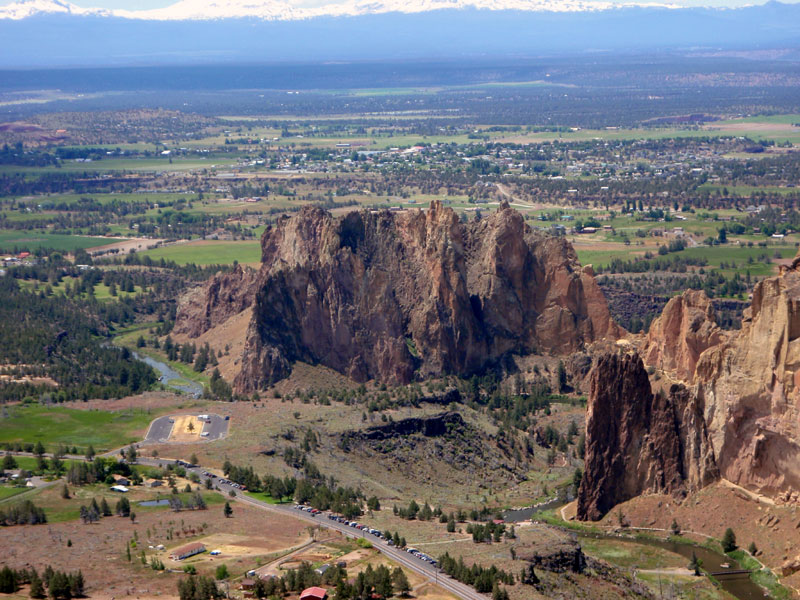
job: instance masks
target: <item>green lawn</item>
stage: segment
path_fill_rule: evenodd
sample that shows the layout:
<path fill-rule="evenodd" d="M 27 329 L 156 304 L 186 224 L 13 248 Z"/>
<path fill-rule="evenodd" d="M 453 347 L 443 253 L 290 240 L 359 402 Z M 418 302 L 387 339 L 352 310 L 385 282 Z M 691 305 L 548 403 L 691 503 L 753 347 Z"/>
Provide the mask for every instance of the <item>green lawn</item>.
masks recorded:
<path fill-rule="evenodd" d="M 766 254 L 771 261 L 776 259 L 776 252 L 782 258 L 792 258 L 798 252 L 794 245 L 778 246 L 770 246 L 763 248 L 757 246 L 749 247 L 742 247 L 730 244 L 709 247 L 705 246 L 686 249 L 676 255 L 683 257 L 706 257 L 710 267 L 719 268 L 721 263 L 736 264 L 736 269 L 728 268 L 723 271 L 732 273 L 736 271 L 743 273 L 749 270 L 752 276 L 769 276 L 775 272 L 775 265 L 764 261 L 762 257 Z M 751 257 L 753 262 L 748 262 Z"/>
<path fill-rule="evenodd" d="M 52 204 L 77 204 L 81 198 L 90 198 L 102 204 L 108 204 L 116 200 L 123 202 L 141 202 L 161 204 L 180 200 L 195 201 L 198 196 L 194 193 L 98 193 L 76 194 L 57 194 L 38 196 L 19 197 L 18 200 L 28 201 L 33 200 L 44 206 Z M 35 215 L 40 213 L 31 213 Z"/>
<path fill-rule="evenodd" d="M 244 264 L 259 264 L 261 259 L 260 241 L 210 242 L 178 244 L 153 249 L 140 253 L 155 259 L 164 259 L 173 261 L 179 264 L 193 263 L 199 265 L 222 264 L 231 264 L 235 261 Z"/>
<path fill-rule="evenodd" d="M 80 516 L 80 506 L 90 504 L 93 497 L 99 504 L 104 497 L 113 511 L 117 502 L 123 495 L 112 491 L 104 484 L 98 484 L 82 486 L 69 486 L 71 498 L 65 500 L 60 496 L 61 485 L 57 484 L 47 488 L 36 490 L 26 497 L 45 510 L 48 522 L 55 523 L 78 520 Z M 168 505 L 150 506 L 142 506 L 138 503 L 143 500 L 168 499 L 171 495 L 169 490 L 152 493 L 146 492 L 135 485 L 127 495 L 131 503 L 133 512 L 140 514 L 151 512 L 172 510 Z M 200 491 L 209 508 L 223 504 L 225 499 L 219 492 Z M 177 495 L 183 500 L 188 500 L 192 494 L 182 492 Z M 117 519 L 120 517 L 113 516 L 104 518 Z"/>
<path fill-rule="evenodd" d="M 75 446 L 81 451 L 91 444 L 97 451 L 113 449 L 142 438 L 151 420 L 157 416 L 143 410 L 120 412 L 93 411 L 35 405 L 7 406 L 9 417 L 0 419 L 0 442 L 8 442 L 35 443 L 40 441 L 49 449 L 60 444 Z"/>
<path fill-rule="evenodd" d="M 254 499 L 265 502 L 271 504 L 277 504 L 289 502 L 291 501 L 291 498 L 281 499 L 283 500 L 277 500 L 268 494 L 261 492 L 245 492 L 245 495 Z"/>
<path fill-rule="evenodd" d="M 25 487 L 20 487 L 0 486 L 0 501 L 4 500 L 22 493 L 29 490 Z"/>
<path fill-rule="evenodd" d="M 32 251 L 38 248 L 51 248 L 61 251 L 69 252 L 79 249 L 84 249 L 106 245 L 114 241 L 106 238 L 56 234 L 11 230 L 0 230 L 0 251 L 11 252 L 16 249 L 22 251 Z"/>
<path fill-rule="evenodd" d="M 52 173 L 85 173 L 116 171 L 184 171 L 214 168 L 228 168 L 235 163 L 235 159 L 211 157 L 207 159 L 191 158 L 181 158 L 177 157 L 170 162 L 167 158 L 130 158 L 106 159 L 89 163 L 79 163 L 68 161 L 63 162 L 59 167 L 52 166 L 44 167 L 23 167 L 8 165 L 0 165 L 0 174 L 8 174 L 17 173 L 33 175 L 38 175 Z"/>

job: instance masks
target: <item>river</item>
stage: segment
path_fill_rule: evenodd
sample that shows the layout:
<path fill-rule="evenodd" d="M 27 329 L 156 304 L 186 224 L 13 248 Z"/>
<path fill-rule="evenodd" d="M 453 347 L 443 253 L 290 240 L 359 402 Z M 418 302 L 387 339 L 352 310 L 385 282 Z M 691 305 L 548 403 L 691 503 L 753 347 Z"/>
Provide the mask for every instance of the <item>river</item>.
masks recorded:
<path fill-rule="evenodd" d="M 183 393 L 191 395 L 197 398 L 201 396 L 203 392 L 202 385 L 186 379 L 180 374 L 165 363 L 131 350 L 131 353 L 135 358 L 144 362 L 159 372 L 161 382 L 166 386 Z M 185 383 L 177 383 L 177 381 L 182 381 Z"/>
<path fill-rule="evenodd" d="M 688 565 L 693 553 L 702 561 L 703 568 L 709 572 L 724 572 L 728 570 L 734 571 L 740 568 L 736 561 L 722 554 L 706 548 L 687 544 L 683 544 L 655 538 L 632 538 L 608 534 L 583 533 L 563 528 L 564 530 L 574 534 L 580 539 L 607 539 L 616 541 L 622 544 L 634 544 L 654 546 L 685 557 Z M 762 600 L 770 597 L 763 589 L 752 581 L 746 573 L 741 575 L 722 575 L 716 577 L 723 589 L 740 600 Z M 503 518 L 509 522 L 518 522 L 532 518 L 536 513 L 546 510 L 557 509 L 563 506 L 566 502 L 556 499 L 533 507 L 506 511 Z M 721 565 L 728 564 L 727 568 Z"/>

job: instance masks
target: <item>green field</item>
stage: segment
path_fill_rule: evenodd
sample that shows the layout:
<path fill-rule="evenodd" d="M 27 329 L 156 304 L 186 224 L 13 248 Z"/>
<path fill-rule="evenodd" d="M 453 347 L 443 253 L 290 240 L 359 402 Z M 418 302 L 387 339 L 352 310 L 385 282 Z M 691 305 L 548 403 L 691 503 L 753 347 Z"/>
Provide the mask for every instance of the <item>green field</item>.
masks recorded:
<path fill-rule="evenodd" d="M 2 501 L 25 492 L 29 489 L 25 487 L 20 487 L 0 486 L 0 501 Z"/>
<path fill-rule="evenodd" d="M 86 249 L 105 245 L 116 241 L 100 237 L 90 237 L 11 230 L 0 230 L 0 251 L 12 252 L 15 248 L 20 251 L 33 251 L 38 248 L 52 248 L 59 251 L 70 252 L 79 249 Z"/>
<path fill-rule="evenodd" d="M 234 159 L 213 157 L 205 158 L 187 158 L 175 157 L 171 162 L 166 158 L 129 158 L 109 159 L 88 163 L 80 163 L 65 161 L 58 166 L 38 167 L 24 167 L 4 165 L 0 166 L 0 174 L 22 173 L 28 175 L 38 175 L 50 173 L 85 173 L 115 171 L 186 171 L 202 169 L 227 168 L 236 163 Z"/>
<path fill-rule="evenodd" d="M 293 499 L 290 498 L 285 498 L 281 500 L 277 500 L 268 494 L 263 492 L 251 492 L 247 491 L 245 495 L 254 499 L 270 504 L 277 504 L 289 502 Z"/>
<path fill-rule="evenodd" d="M 122 202 L 170 203 L 182 200 L 189 202 L 196 200 L 198 194 L 192 193 L 94 193 L 82 194 L 56 194 L 37 196 L 22 196 L 15 199 L 25 201 L 35 201 L 40 204 L 76 204 L 83 198 L 89 198 L 101 204 L 108 204 L 116 200 Z M 35 215 L 46 216 L 39 213 L 31 213 Z M 8 216 L 16 213 L 6 212 Z"/>
<path fill-rule="evenodd" d="M 48 449 L 60 444 L 77 446 L 81 451 L 91 444 L 98 451 L 116 448 L 142 438 L 149 424 L 157 415 L 142 410 L 123 412 L 110 412 L 81 410 L 59 407 L 48 407 L 37 405 L 7 406 L 8 417 L 0 418 L 0 442 L 9 442 L 34 443 L 41 441 Z"/>
<path fill-rule="evenodd" d="M 244 264 L 259 264 L 261 259 L 260 241 L 214 242 L 208 241 L 172 245 L 153 249 L 140 253 L 155 259 L 164 259 L 173 261 L 179 264 L 193 263 L 199 265 L 224 264 L 231 264 L 235 261 Z"/>

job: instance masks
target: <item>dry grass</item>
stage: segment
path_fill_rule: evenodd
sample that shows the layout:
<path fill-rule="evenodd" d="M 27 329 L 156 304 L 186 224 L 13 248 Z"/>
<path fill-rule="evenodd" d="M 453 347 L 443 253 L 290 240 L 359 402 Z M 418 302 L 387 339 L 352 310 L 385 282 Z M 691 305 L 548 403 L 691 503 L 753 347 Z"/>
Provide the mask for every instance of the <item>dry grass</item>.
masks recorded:
<path fill-rule="evenodd" d="M 211 574 L 220 562 L 226 563 L 232 574 L 238 576 L 257 565 L 257 558 L 298 544 L 308 537 L 307 525 L 290 517 L 270 513 L 248 506 L 235 504 L 233 518 L 225 519 L 219 506 L 215 506 L 205 511 L 190 511 L 174 513 L 165 509 L 140 513 L 135 524 L 126 518 L 108 517 L 93 525 L 85 525 L 78 521 L 36 526 L 0 528 L 0 545 L 3 549 L 3 563 L 15 568 L 36 564 L 40 569 L 49 564 L 57 569 L 72 571 L 82 569 L 86 580 L 89 596 L 93 598 L 120 597 L 135 597 L 139 599 L 160 595 L 175 596 L 179 574 L 157 573 L 141 565 L 139 556 L 143 548 L 148 557 L 156 553 L 166 564 L 168 551 L 158 552 L 148 547 L 163 544 L 169 548 L 200 540 L 228 540 L 232 548 L 241 546 L 241 553 L 212 559 L 206 555 L 182 562 L 196 564 L 200 573 Z M 138 537 L 137 547 L 132 550 L 132 562 L 126 561 L 126 543 Z"/>
<path fill-rule="evenodd" d="M 169 442 L 194 442 L 201 439 L 200 435 L 204 424 L 195 415 L 180 415 L 174 417 L 174 423 L 169 438 Z"/>

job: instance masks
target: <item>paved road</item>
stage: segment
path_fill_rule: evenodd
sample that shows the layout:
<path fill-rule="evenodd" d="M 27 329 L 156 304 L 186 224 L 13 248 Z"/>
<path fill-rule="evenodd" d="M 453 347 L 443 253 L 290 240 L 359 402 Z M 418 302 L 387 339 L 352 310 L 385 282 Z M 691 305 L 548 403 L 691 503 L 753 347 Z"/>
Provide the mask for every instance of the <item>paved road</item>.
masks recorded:
<path fill-rule="evenodd" d="M 430 580 L 463 600 L 487 600 L 488 595 L 480 594 L 473 588 L 449 577 L 436 567 L 396 547 L 387 545 L 386 541 L 364 532 L 327 518 L 327 512 L 314 516 L 306 512 L 295 509 L 293 505 L 274 505 L 248 497 L 228 483 L 222 483 L 219 477 L 213 478 L 215 487 L 225 494 L 233 490 L 236 494 L 235 500 L 261 509 L 286 515 L 296 519 L 309 522 L 321 527 L 338 531 L 348 537 L 356 539 L 364 538 L 371 542 L 375 548 L 389 558 Z M 139 463 L 155 466 L 162 466 L 172 461 L 155 459 L 139 458 Z M 187 467 L 187 471 L 196 473 L 203 483 L 209 478 L 201 466 Z"/>
<path fill-rule="evenodd" d="M 209 420 L 204 423 L 199 441 L 212 441 L 224 438 L 227 434 L 230 421 L 219 415 L 213 414 L 208 414 Z M 152 422 L 143 442 L 157 443 L 155 442 L 167 442 L 173 426 L 175 415 L 157 418 Z"/>

